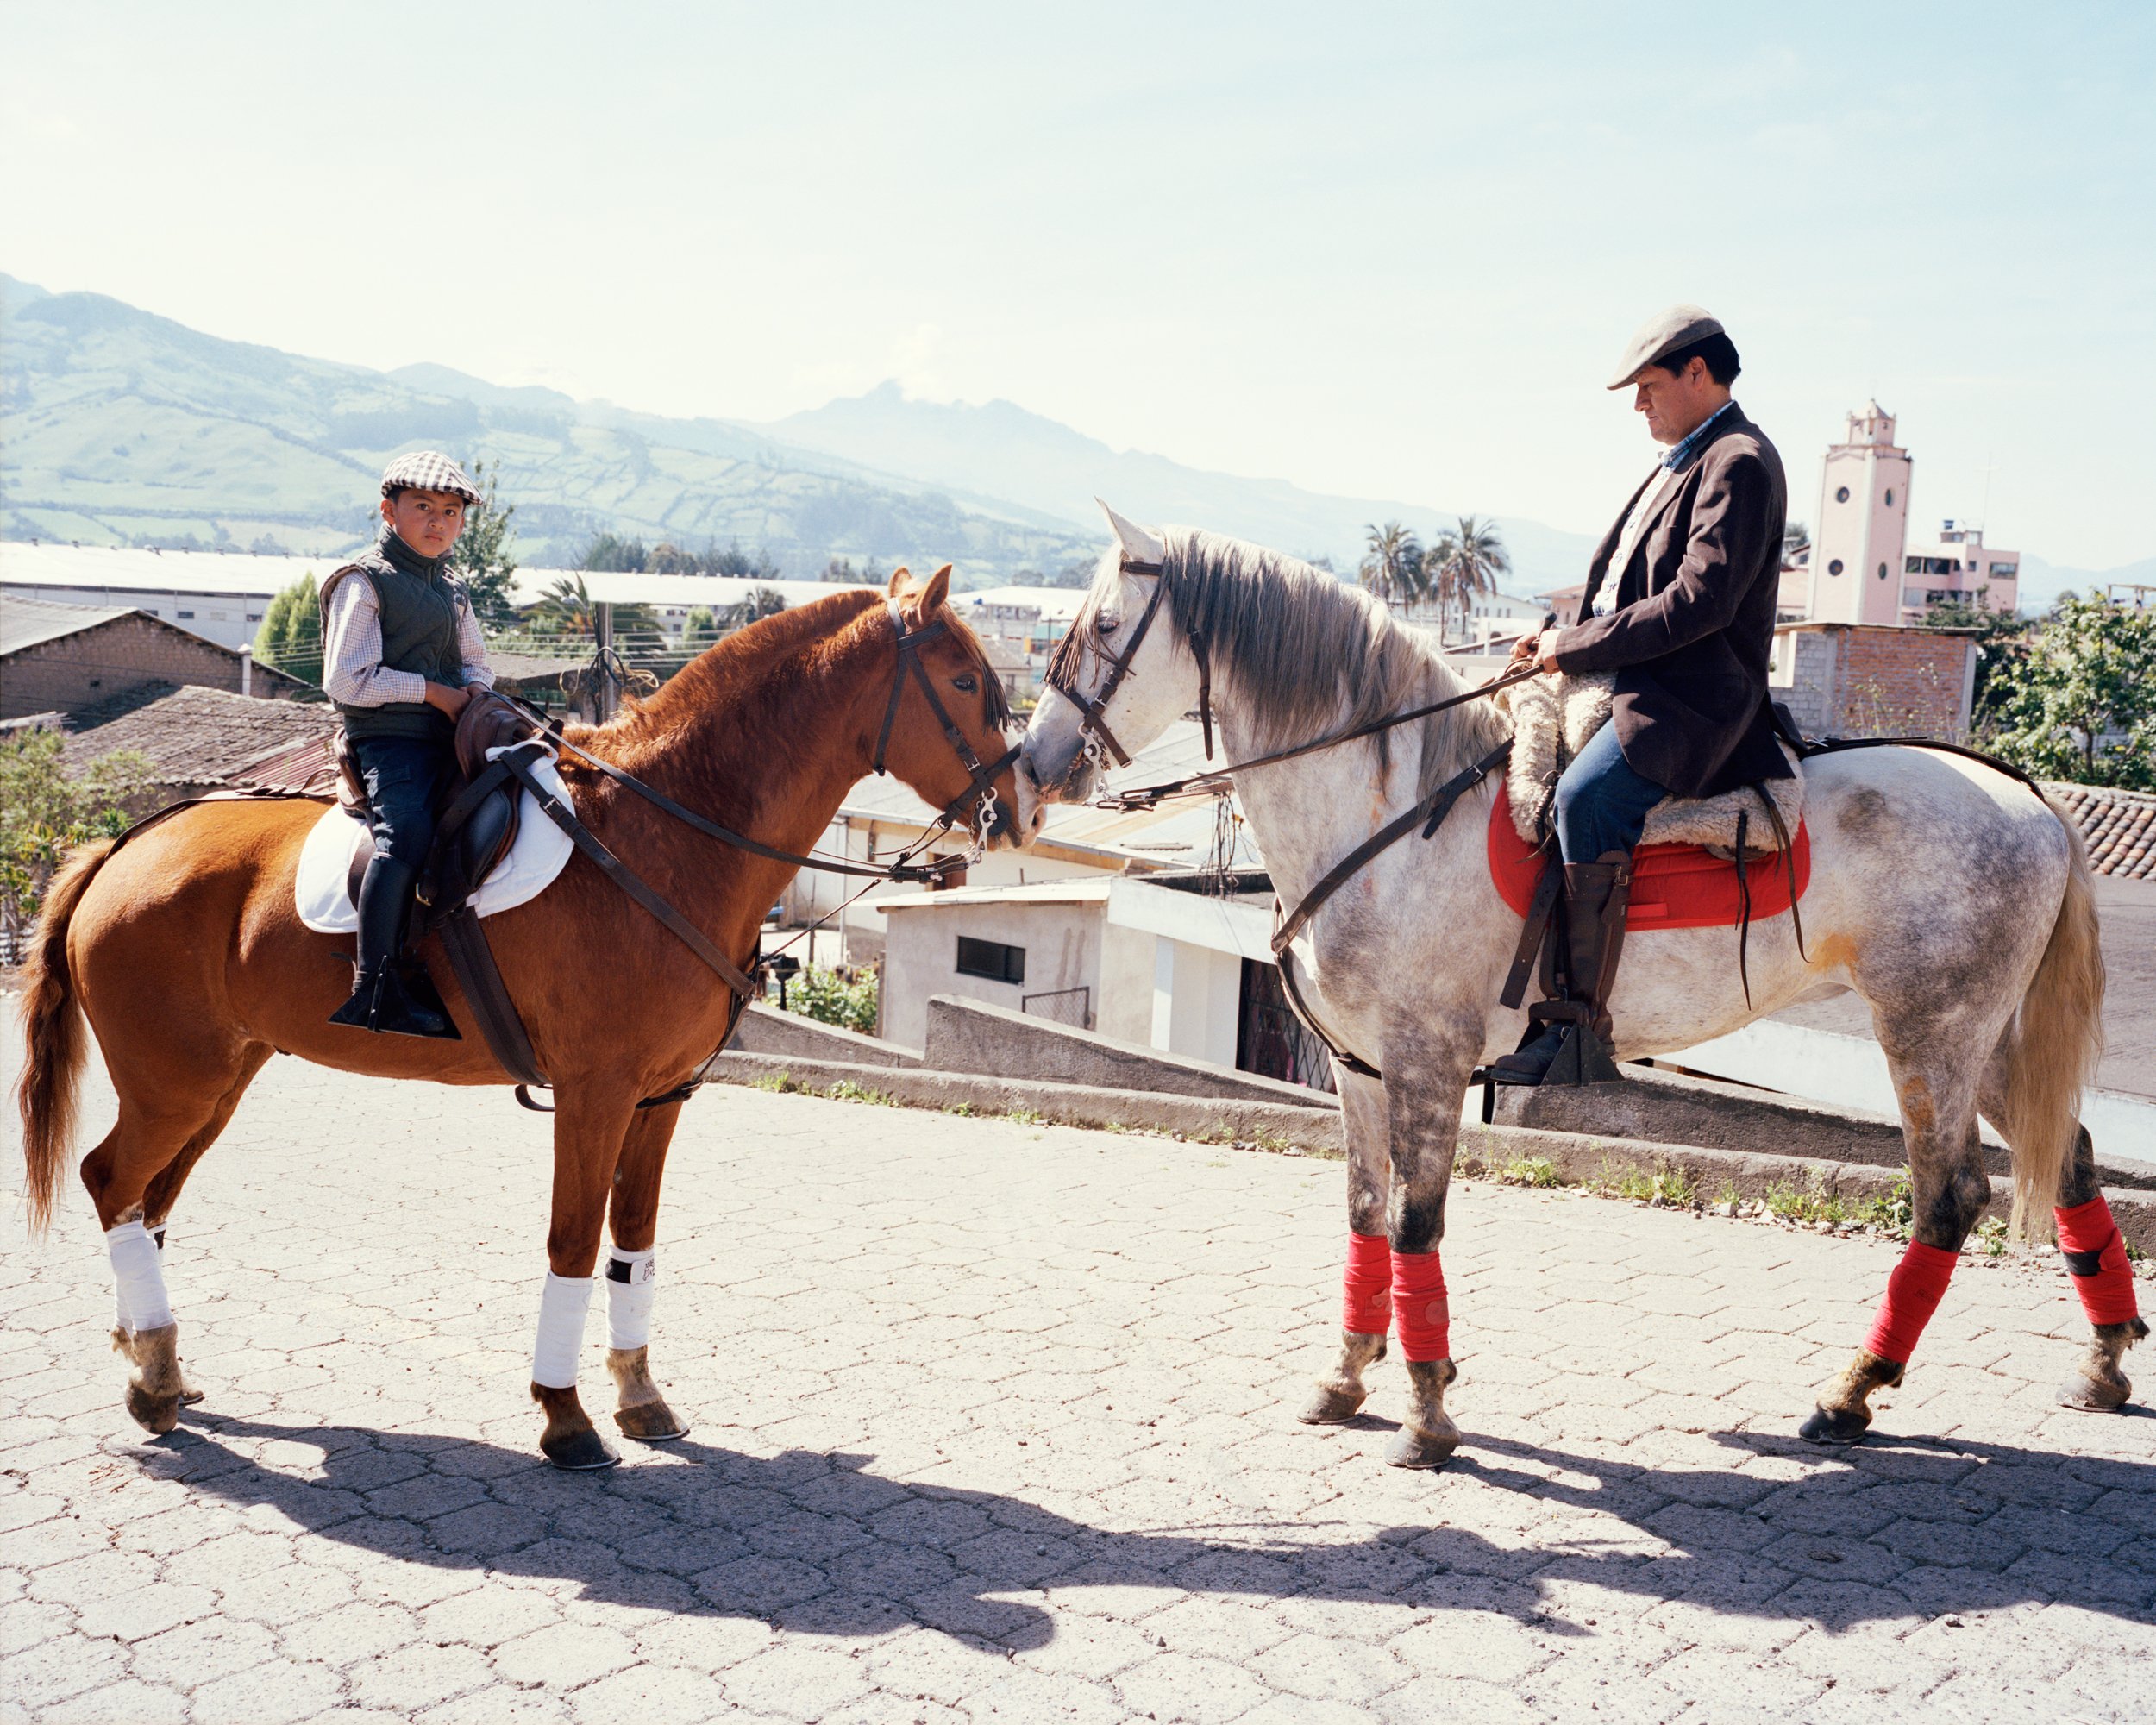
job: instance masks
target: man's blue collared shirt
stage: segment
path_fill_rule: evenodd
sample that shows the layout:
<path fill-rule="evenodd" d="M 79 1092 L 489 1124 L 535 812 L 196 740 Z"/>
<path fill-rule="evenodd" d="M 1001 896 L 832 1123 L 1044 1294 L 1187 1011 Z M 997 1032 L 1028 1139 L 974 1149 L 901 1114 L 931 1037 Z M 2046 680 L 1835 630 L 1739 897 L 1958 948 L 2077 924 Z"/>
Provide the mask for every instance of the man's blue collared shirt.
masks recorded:
<path fill-rule="evenodd" d="M 1706 438 L 1710 430 L 1719 420 L 1736 407 L 1733 399 L 1717 411 L 1669 449 L 1662 459 L 1662 464 L 1671 470 L 1681 468 Z"/>

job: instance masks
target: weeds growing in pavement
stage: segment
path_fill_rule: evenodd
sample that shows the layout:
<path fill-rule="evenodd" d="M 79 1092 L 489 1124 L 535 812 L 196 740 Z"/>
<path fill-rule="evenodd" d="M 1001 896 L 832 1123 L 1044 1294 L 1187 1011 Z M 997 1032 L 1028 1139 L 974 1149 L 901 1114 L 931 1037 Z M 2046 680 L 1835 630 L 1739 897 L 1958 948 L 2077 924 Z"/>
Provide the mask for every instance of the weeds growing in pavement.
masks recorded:
<path fill-rule="evenodd" d="M 803 1088 L 795 1082 L 789 1072 L 784 1070 L 775 1073 L 761 1076 L 752 1081 L 750 1088 L 774 1094 L 786 1094 L 799 1091 Z"/>
<path fill-rule="evenodd" d="M 1733 1209 L 1742 1200 L 1732 1179 L 1725 1177 L 1715 1201 L 1718 1205 L 1727 1206 Z"/>
<path fill-rule="evenodd" d="M 1039 1126 L 1045 1123 L 1045 1117 L 1039 1111 L 1022 1107 L 1009 1111 L 1005 1118 L 1014 1123 L 1023 1126 Z"/>
<path fill-rule="evenodd" d="M 1672 1208 L 1692 1208 L 1697 1201 L 1697 1188 L 1683 1169 L 1663 1167 L 1650 1172 L 1633 1167 L 1614 1171 L 1606 1155 L 1596 1175 L 1588 1182 L 1591 1189 L 1602 1195 Z"/>
<path fill-rule="evenodd" d="M 948 1114 L 962 1117 L 972 1117 L 976 1113 L 974 1105 L 969 1101 L 962 1101 L 957 1103 L 943 1105 L 940 1111 Z"/>
<path fill-rule="evenodd" d="M 887 1107 L 899 1107 L 898 1099 L 889 1094 L 861 1085 L 849 1078 L 835 1083 L 826 1094 L 830 1099 L 862 1102 Z"/>
<path fill-rule="evenodd" d="M 1536 1188 L 1555 1188 L 1562 1182 L 1551 1160 L 1541 1157 L 1517 1157 L 1497 1169 L 1498 1176 L 1503 1183 Z"/>
<path fill-rule="evenodd" d="M 1979 1223 L 1976 1231 L 1976 1238 L 1984 1255 L 1995 1258 L 2003 1256 L 2008 1249 L 2008 1224 L 2004 1219 L 1995 1216 L 1986 1216 Z"/>

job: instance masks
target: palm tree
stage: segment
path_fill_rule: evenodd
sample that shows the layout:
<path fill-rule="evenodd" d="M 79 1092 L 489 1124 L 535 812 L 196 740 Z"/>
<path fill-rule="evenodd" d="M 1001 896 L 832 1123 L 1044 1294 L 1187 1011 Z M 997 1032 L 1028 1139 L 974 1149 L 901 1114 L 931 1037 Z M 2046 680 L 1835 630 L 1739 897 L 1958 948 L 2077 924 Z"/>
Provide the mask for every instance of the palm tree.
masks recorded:
<path fill-rule="evenodd" d="M 1455 527 L 1445 530 L 1422 559 L 1422 592 L 1437 602 L 1441 630 L 1448 612 L 1457 613 L 1463 635 L 1470 605 L 1475 596 L 1496 593 L 1498 577 L 1511 573 L 1511 561 L 1496 525 L 1471 515 L 1458 518 Z"/>
<path fill-rule="evenodd" d="M 1411 604 L 1421 597 L 1424 555 L 1415 534 L 1395 519 L 1382 526 L 1367 525 L 1368 552 L 1358 567 L 1362 584 L 1386 604 Z"/>

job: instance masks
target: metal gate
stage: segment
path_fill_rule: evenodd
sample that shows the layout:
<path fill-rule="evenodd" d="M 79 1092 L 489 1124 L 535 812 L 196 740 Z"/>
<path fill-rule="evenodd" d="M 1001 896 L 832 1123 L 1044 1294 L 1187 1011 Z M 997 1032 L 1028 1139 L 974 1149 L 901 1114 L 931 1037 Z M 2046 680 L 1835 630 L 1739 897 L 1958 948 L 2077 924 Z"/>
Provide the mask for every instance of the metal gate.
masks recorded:
<path fill-rule="evenodd" d="M 1084 986 L 1023 995 L 1020 1007 L 1025 1013 L 1087 1031 L 1093 1028 L 1089 987 Z"/>

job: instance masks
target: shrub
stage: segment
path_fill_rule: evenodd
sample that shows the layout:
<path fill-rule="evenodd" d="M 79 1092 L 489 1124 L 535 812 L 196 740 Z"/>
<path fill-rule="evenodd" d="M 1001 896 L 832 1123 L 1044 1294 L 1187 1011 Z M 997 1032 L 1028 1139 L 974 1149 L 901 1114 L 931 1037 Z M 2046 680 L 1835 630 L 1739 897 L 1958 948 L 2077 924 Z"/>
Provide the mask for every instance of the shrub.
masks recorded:
<path fill-rule="evenodd" d="M 787 986 L 787 1007 L 791 1012 L 860 1033 L 872 1035 L 876 1032 L 879 1013 L 880 982 L 873 971 L 856 982 L 849 982 L 835 970 L 820 967 L 803 969 Z"/>

